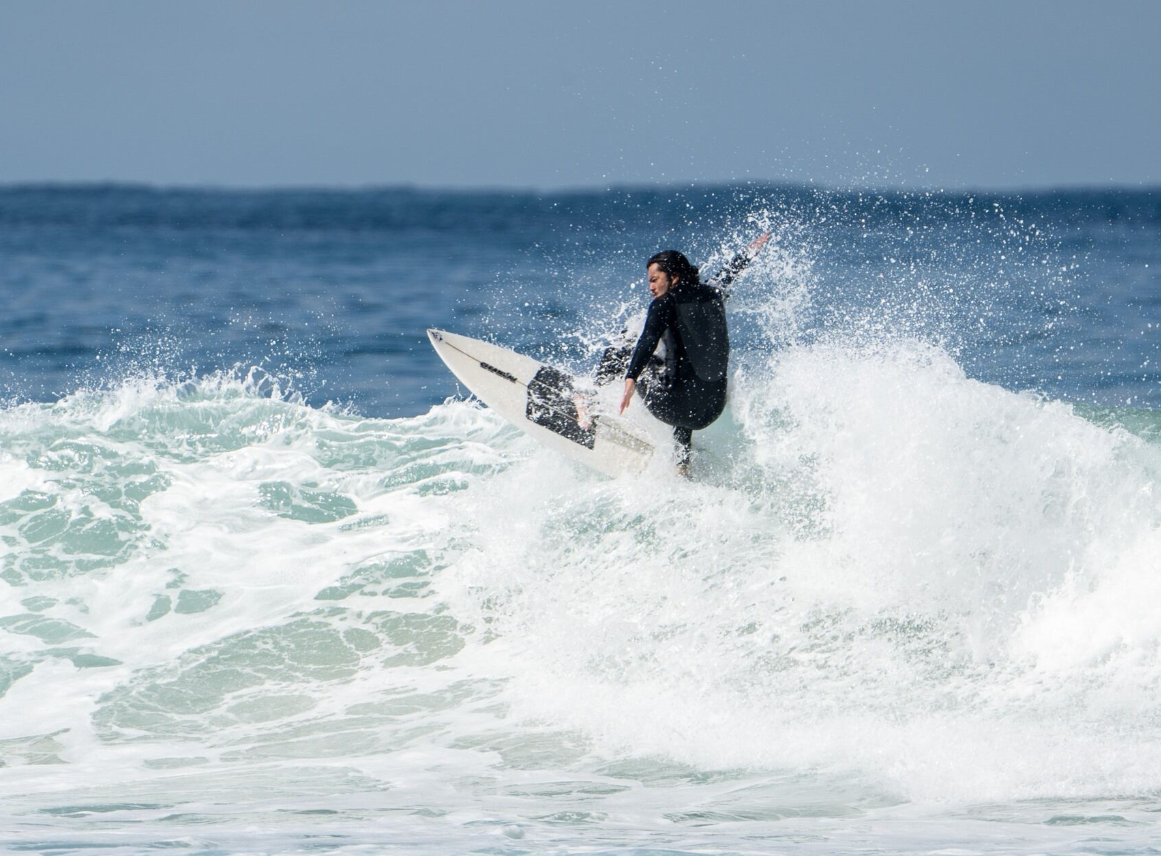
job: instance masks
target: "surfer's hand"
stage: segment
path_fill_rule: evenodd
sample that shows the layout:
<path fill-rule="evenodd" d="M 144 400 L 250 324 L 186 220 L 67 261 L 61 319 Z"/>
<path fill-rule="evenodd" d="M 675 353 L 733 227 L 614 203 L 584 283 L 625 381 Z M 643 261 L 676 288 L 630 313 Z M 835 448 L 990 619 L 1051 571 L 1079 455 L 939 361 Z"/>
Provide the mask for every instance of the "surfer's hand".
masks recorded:
<path fill-rule="evenodd" d="M 752 258 L 756 256 L 771 237 L 772 232 L 766 232 L 750 243 L 747 248 L 747 254 Z"/>
<path fill-rule="evenodd" d="M 625 390 L 620 405 L 619 411 L 622 415 L 629 406 L 636 389 L 636 381 L 632 378 L 626 378 L 625 383 Z"/>

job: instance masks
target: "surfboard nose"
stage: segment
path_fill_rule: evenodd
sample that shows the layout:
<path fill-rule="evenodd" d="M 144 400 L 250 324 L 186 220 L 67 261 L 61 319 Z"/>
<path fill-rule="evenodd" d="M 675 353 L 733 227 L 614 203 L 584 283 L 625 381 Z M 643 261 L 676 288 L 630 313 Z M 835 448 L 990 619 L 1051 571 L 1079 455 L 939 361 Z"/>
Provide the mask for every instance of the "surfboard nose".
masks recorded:
<path fill-rule="evenodd" d="M 443 332 L 435 328 L 427 328 L 426 332 L 433 345 L 437 342 L 443 342 Z"/>

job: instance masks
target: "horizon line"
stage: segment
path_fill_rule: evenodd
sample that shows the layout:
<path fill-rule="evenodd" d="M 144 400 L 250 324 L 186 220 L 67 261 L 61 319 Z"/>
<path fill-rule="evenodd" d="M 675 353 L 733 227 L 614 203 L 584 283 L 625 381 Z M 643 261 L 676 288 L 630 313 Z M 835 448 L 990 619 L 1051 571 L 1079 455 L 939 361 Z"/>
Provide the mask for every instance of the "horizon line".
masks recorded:
<path fill-rule="evenodd" d="M 811 181 L 765 180 L 667 182 L 642 183 L 632 182 L 597 185 L 546 187 L 531 185 L 446 185 L 411 182 L 354 184 L 345 183 L 323 184 L 318 183 L 251 185 L 220 183 L 174 183 L 109 179 L 105 180 L 40 180 L 0 181 L 0 192 L 25 191 L 91 191 L 134 190 L 144 192 L 259 193 L 302 193 L 306 192 L 348 194 L 393 192 L 424 194 L 496 195 L 501 194 L 544 196 L 569 195 L 597 195 L 607 193 L 632 193 L 687 190 L 698 191 L 753 189 L 774 189 L 831 193 L 925 194 L 955 196 L 972 195 L 1010 196 L 1113 192 L 1132 193 L 1161 192 L 1161 182 L 1133 184 L 1117 183 L 1101 184 L 1087 183 L 1017 186 L 1008 188 L 981 186 L 947 187 L 924 185 L 915 187 L 853 184 L 845 185 Z"/>

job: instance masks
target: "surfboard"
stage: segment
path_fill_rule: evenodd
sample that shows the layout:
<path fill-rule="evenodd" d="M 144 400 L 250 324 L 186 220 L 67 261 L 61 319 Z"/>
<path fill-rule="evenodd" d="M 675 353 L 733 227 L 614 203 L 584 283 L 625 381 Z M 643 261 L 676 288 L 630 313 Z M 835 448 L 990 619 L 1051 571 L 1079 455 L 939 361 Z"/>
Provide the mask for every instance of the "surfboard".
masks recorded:
<path fill-rule="evenodd" d="M 643 472 L 656 451 L 657 443 L 645 428 L 617 415 L 600 401 L 600 396 L 567 373 L 530 357 L 488 342 L 436 329 L 428 329 L 427 333 L 436 352 L 452 372 L 478 399 L 542 444 L 598 471 L 613 477 Z"/>

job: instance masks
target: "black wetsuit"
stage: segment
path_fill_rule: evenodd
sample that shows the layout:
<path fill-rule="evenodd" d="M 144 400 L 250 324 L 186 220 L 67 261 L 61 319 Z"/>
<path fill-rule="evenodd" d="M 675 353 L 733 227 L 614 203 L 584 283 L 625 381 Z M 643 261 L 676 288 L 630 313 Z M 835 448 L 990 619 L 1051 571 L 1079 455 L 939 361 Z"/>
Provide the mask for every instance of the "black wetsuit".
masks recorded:
<path fill-rule="evenodd" d="M 678 463 L 688 464 L 693 431 L 707 427 L 721 415 L 726 404 L 729 343 L 724 304 L 728 296 L 727 287 L 751 260 L 744 253 L 736 257 L 708 284 L 698 283 L 687 285 L 682 282 L 651 302 L 643 331 L 629 359 L 625 377 L 634 379 L 646 407 L 659 420 L 674 427 L 674 437 L 678 444 Z M 610 349 L 606 353 L 598 370 L 598 380 L 611 378 L 628 355 L 628 349 Z M 666 342 L 665 362 L 653 355 L 662 339 Z"/>
<path fill-rule="evenodd" d="M 657 419 L 676 427 L 675 436 L 681 445 L 687 446 L 692 430 L 705 428 L 720 416 L 726 403 L 729 345 L 723 294 L 716 287 L 699 284 L 679 284 L 651 302 L 644 328 L 629 364 L 626 376 L 638 382 L 645 405 Z M 664 371 L 645 371 L 663 336 L 667 342 Z"/>

